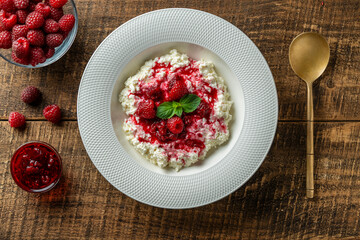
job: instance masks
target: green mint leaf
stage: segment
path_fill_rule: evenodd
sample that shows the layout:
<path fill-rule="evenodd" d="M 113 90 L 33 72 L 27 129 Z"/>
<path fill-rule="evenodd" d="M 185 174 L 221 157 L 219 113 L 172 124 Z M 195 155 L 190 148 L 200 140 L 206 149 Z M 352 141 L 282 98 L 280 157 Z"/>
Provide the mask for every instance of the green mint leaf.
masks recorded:
<path fill-rule="evenodd" d="M 181 107 L 181 104 L 175 101 L 173 101 L 172 104 L 173 108 L 176 108 Z"/>
<path fill-rule="evenodd" d="M 186 95 L 180 99 L 180 103 L 182 107 L 184 112 L 189 113 L 195 111 L 196 109 L 199 105 L 201 101 L 201 98 L 194 94 L 189 94 L 187 95 Z"/>
<path fill-rule="evenodd" d="M 158 106 L 156 116 L 162 119 L 168 119 L 172 117 L 175 113 L 175 109 L 173 105 L 174 105 L 173 102 L 164 102 Z"/>
<path fill-rule="evenodd" d="M 181 116 L 183 112 L 183 108 L 180 106 L 176 108 L 175 109 L 175 113 L 178 117 L 182 117 Z"/>

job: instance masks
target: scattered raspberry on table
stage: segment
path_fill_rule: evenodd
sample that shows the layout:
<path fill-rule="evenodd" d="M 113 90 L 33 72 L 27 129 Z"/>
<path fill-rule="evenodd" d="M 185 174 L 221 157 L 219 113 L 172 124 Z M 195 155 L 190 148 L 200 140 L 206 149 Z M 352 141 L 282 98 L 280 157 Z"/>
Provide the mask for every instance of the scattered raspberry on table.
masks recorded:
<path fill-rule="evenodd" d="M 24 102 L 29 104 L 32 103 L 33 103 L 40 99 L 41 93 L 38 88 L 37 88 L 33 86 L 28 86 L 22 91 L 21 96 L 21 100 Z"/>
<path fill-rule="evenodd" d="M 50 105 L 44 108 L 43 113 L 44 117 L 49 121 L 55 124 L 59 122 L 61 119 L 61 111 L 59 107 L 57 105 L 53 104 L 54 105 Z"/>
<path fill-rule="evenodd" d="M 15 112 L 11 112 L 9 116 L 8 122 L 9 121 L 11 127 L 18 128 L 24 126 L 26 121 L 25 122 L 25 117 L 21 113 Z"/>

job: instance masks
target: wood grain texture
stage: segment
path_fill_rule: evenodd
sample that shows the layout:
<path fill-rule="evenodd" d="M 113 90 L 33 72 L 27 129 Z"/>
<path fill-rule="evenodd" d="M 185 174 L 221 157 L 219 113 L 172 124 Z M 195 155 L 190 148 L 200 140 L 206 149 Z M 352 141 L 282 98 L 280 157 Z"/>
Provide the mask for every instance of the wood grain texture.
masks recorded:
<path fill-rule="evenodd" d="M 298 34 L 304 31 L 316 31 L 324 35 L 329 42 L 331 49 L 331 57 L 329 66 L 314 90 L 315 98 L 315 120 L 360 120 L 360 87 L 359 83 L 360 69 L 360 1 L 356 0 L 346 1 L 339 0 L 325 1 L 324 7 L 319 0 L 289 0 L 285 1 L 251 0 L 200 0 L 188 0 L 184 1 L 172 0 L 103 0 L 99 1 L 77 0 L 79 15 L 79 31 L 73 46 L 63 58 L 53 65 L 40 69 L 31 70 L 19 68 L 1 60 L 0 65 L 1 72 L 0 81 L 1 86 L 0 93 L 0 119 L 6 119 L 12 110 L 22 111 L 30 119 L 43 119 L 37 108 L 30 108 L 18 101 L 19 95 L 22 89 L 29 84 L 37 86 L 44 92 L 45 101 L 43 105 L 53 103 L 59 104 L 63 110 L 65 119 L 76 119 L 76 110 L 75 106 L 80 79 L 87 62 L 96 48 L 107 35 L 123 23 L 140 14 L 153 10 L 170 7 L 183 7 L 199 9 L 215 14 L 234 24 L 250 37 L 259 48 L 268 62 L 274 76 L 278 91 L 280 107 L 279 120 L 296 120 L 305 119 L 305 99 L 306 90 L 305 85 L 292 71 L 288 62 L 288 47 L 292 39 Z"/>
<path fill-rule="evenodd" d="M 233 194 L 215 203 L 203 207 L 186 210 L 169 210 L 152 207 L 139 203 L 124 195 L 109 184 L 94 167 L 81 144 L 76 122 L 66 122 L 59 126 L 53 126 L 47 123 L 37 121 L 28 123 L 26 130 L 21 132 L 9 128 L 6 122 L 0 123 L 3 136 L 0 140 L 0 235 L 0 239 L 181 239 L 308 239 L 314 237 L 322 240 L 328 237 L 347 238 L 360 236 L 360 210 L 359 206 L 360 194 L 360 164 L 358 152 L 360 140 L 354 137 L 360 135 L 360 123 L 315 123 L 315 150 L 316 154 L 315 177 L 316 197 L 311 200 L 305 199 L 305 123 L 280 123 L 271 151 L 259 170 L 246 184 Z M 17 187 L 11 178 L 9 170 L 9 160 L 14 150 L 24 142 L 35 139 L 46 141 L 58 149 L 63 159 L 63 176 L 58 186 L 47 194 L 28 194 Z"/>
<path fill-rule="evenodd" d="M 360 73 L 360 0 L 324 0 L 324 7 L 319 0 L 241 0 L 97 0 L 76 0 L 79 13 L 79 33 L 70 51 L 58 62 L 45 68 L 31 70 L 19 68 L 0 60 L 0 158 L 0 239 L 215 239 L 358 239 L 360 235 L 360 159 L 359 155 L 360 143 L 359 77 Z M 268 62 L 276 82 L 279 99 L 279 117 L 280 121 L 272 148 L 258 172 L 241 188 L 229 196 L 215 203 L 203 207 L 186 210 L 169 210 L 152 207 L 139 203 L 116 190 L 104 179 L 91 162 L 81 142 L 76 121 L 76 103 L 78 86 L 87 62 L 100 42 L 121 24 L 142 13 L 168 7 L 187 7 L 206 11 L 222 17 L 238 27 L 251 38 L 261 51 Z M 305 190 L 306 91 L 305 86 L 293 73 L 288 62 L 288 47 L 293 37 L 304 31 L 318 31 L 328 39 L 331 49 L 331 58 L 327 70 L 314 87 L 315 133 L 315 178 L 316 198 L 309 200 L 304 198 Z M 11 178 L 9 169 L 10 157 L 17 147 L 29 140 L 42 140 L 48 142 L 58 149 L 63 159 L 64 171 L 60 184 L 49 193 L 39 195 L 26 193 L 17 187 Z M 37 106 L 27 106 L 19 100 L 20 90 L 29 85 L 36 85 L 43 93 L 43 102 Z M 58 126 L 45 122 L 41 111 L 46 104 L 58 104 L 62 109 L 64 121 Z M 26 129 L 18 131 L 10 128 L 6 120 L 11 111 L 23 112 L 28 120 Z"/>

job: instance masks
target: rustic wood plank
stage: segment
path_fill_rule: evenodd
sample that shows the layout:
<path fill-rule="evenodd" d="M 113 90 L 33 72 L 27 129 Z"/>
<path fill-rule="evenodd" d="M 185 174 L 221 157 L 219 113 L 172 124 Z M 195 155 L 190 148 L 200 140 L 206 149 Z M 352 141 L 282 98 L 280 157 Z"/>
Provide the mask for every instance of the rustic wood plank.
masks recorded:
<path fill-rule="evenodd" d="M 258 171 L 246 184 L 233 194 L 215 203 L 203 207 L 186 210 L 169 210 L 152 207 L 139 203 L 124 195 L 109 184 L 94 167 L 81 144 L 76 122 L 65 122 L 60 126 L 54 126 L 44 121 L 28 122 L 25 131 L 11 130 L 6 122 L 0 122 L 0 126 L 3 136 L 0 140 L 0 233 L 1 239 L 141 239 L 308 239 L 313 237 L 317 239 L 326 239 L 330 237 L 349 239 L 360 235 L 359 219 L 360 215 L 360 164 L 358 152 L 360 145 L 360 123 L 315 123 L 316 181 L 316 197 L 311 200 L 305 199 L 305 124 L 297 122 L 279 124 L 274 143 L 268 156 Z M 51 192 L 43 194 L 28 194 L 17 187 L 11 178 L 9 170 L 9 161 L 12 154 L 18 146 L 29 140 L 42 140 L 48 142 L 58 149 L 63 159 L 64 171 L 60 184 Z"/>
<path fill-rule="evenodd" d="M 98 45 L 107 35 L 124 22 L 140 14 L 153 10 L 170 7 L 183 7 L 199 9 L 215 14 L 231 22 L 247 34 L 255 43 L 263 53 L 269 64 L 273 73 L 278 90 L 279 100 L 279 116 L 281 120 L 305 120 L 305 86 L 295 75 L 290 68 L 287 55 L 288 47 L 293 37 L 304 31 L 316 31 L 322 33 L 329 41 L 331 48 L 331 58 L 329 66 L 315 89 L 315 120 L 360 120 L 359 100 L 360 92 L 359 80 L 360 66 L 360 16 L 359 1 L 344 1 L 340 0 L 328 1 L 322 6 L 320 1 L 288 0 L 284 1 L 252 0 L 227 0 L 223 1 L 213 0 L 200 1 L 196 0 L 154 0 L 103 0 L 99 1 L 77 0 L 77 4 L 80 18 L 78 35 L 72 48 L 63 58 L 56 63 L 42 69 L 30 70 L 12 66 L 1 59 L 0 64 L 1 73 L 0 78 L 0 119 L 6 119 L 11 111 L 21 111 L 30 119 L 43 119 L 41 109 L 47 104 L 55 103 L 62 107 L 64 119 L 76 119 L 76 104 L 78 85 L 87 62 Z M 44 92 L 44 100 L 40 107 L 28 107 L 19 100 L 19 94 L 24 87 L 31 84 L 37 86 Z"/>

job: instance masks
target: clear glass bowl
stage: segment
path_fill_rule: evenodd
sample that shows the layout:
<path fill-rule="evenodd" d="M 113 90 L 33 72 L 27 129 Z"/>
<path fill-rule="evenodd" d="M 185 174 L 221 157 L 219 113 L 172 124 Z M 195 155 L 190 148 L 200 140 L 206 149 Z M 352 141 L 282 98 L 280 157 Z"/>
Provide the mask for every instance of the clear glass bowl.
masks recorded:
<path fill-rule="evenodd" d="M 75 23 L 73 28 L 69 33 L 65 40 L 63 42 L 59 47 L 55 48 L 55 53 L 52 57 L 47 59 L 44 63 L 38 64 L 36 66 L 28 65 L 23 65 L 13 61 L 11 57 L 11 48 L 9 49 L 0 49 L 0 57 L 1 57 L 10 63 L 15 65 L 18 66 L 26 68 L 39 68 L 47 66 L 55 62 L 61 58 L 70 48 L 74 41 L 77 34 L 78 28 L 78 17 L 77 10 L 75 4 L 73 0 L 68 0 L 68 2 L 63 6 L 64 14 L 73 14 L 75 18 Z"/>

